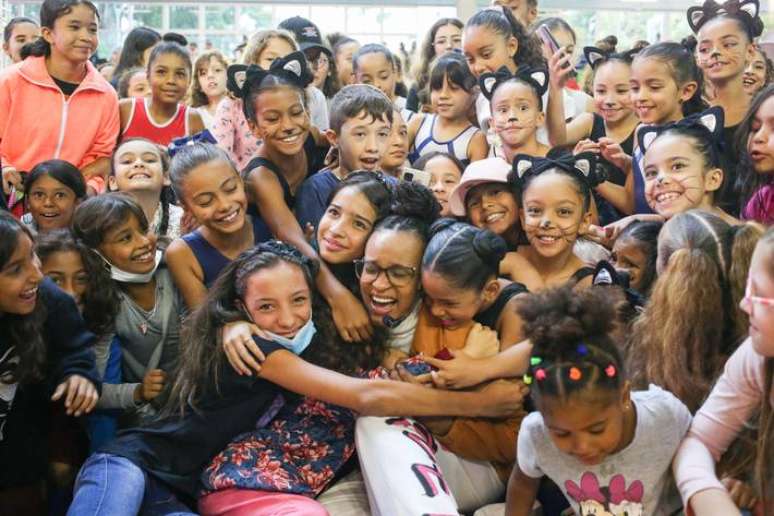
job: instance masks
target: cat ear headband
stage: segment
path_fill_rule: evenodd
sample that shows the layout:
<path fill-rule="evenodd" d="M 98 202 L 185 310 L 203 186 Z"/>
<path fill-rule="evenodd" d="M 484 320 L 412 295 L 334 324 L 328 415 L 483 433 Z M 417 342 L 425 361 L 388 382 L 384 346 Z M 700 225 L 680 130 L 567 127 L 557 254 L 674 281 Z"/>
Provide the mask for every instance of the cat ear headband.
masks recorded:
<path fill-rule="evenodd" d="M 527 177 L 538 175 L 547 170 L 555 168 L 559 168 L 578 176 L 592 188 L 605 181 L 597 172 L 597 155 L 589 151 L 575 155 L 565 155 L 555 159 L 535 157 L 524 154 L 519 154 L 514 158 L 512 171 L 509 175 L 509 182 L 519 187 Z"/>
<path fill-rule="evenodd" d="M 546 69 L 533 68 L 525 66 L 520 68 L 514 75 L 505 67 L 501 67 L 498 71 L 493 73 L 489 72 L 482 74 L 479 80 L 479 84 L 482 92 L 487 99 L 490 100 L 498 86 L 514 78 L 518 79 L 527 83 L 533 87 L 540 98 L 544 95 L 548 88 L 549 75 Z"/>
<path fill-rule="evenodd" d="M 629 279 L 628 275 L 619 273 L 607 260 L 601 260 L 596 266 L 592 282 L 593 286 L 618 286 L 623 290 L 627 300 L 632 307 L 636 308 L 644 306 L 644 298 L 636 291 L 629 286 Z"/>
<path fill-rule="evenodd" d="M 763 30 L 763 25 L 760 20 L 759 16 L 760 10 L 759 0 L 730 0 L 722 4 L 718 4 L 712 0 L 706 0 L 702 6 L 690 7 L 687 12 L 687 20 L 690 27 L 695 34 L 699 31 L 704 24 L 713 18 L 722 15 L 729 15 L 740 19 L 744 24 L 752 38 L 760 36 Z"/>
<path fill-rule="evenodd" d="M 256 65 L 247 65 L 239 64 L 229 66 L 227 70 L 227 88 L 234 96 L 244 99 L 249 92 L 250 87 L 261 83 L 265 77 L 271 75 L 284 78 L 292 84 L 302 89 L 306 88 L 313 80 L 313 76 L 308 66 L 303 52 L 296 51 L 273 62 L 267 71 Z"/>
<path fill-rule="evenodd" d="M 619 53 L 611 53 L 598 48 L 589 46 L 583 48 L 584 57 L 592 69 L 596 69 L 597 66 L 611 59 L 616 58 L 629 63 L 633 60 L 635 55 L 641 50 L 639 49 L 631 49 L 625 52 Z"/>
<path fill-rule="evenodd" d="M 722 107 L 716 106 L 697 114 L 686 117 L 680 121 L 663 125 L 655 125 L 643 126 L 638 132 L 638 143 L 643 152 L 646 152 L 658 136 L 668 130 L 678 128 L 694 128 L 706 133 L 706 137 L 712 141 L 714 151 L 719 155 L 722 150 L 724 139 L 723 135 L 724 123 L 724 113 Z"/>

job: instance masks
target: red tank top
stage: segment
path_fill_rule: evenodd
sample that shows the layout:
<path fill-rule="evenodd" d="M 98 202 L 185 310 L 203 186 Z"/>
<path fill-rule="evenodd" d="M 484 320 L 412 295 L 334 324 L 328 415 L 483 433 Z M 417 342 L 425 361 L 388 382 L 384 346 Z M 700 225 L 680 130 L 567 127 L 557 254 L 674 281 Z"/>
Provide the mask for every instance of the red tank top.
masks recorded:
<path fill-rule="evenodd" d="M 168 146 L 174 138 L 180 138 L 188 135 L 188 107 L 180 103 L 174 116 L 164 123 L 158 123 L 152 119 L 149 112 L 148 99 L 141 99 L 133 98 L 131 111 L 126 128 L 122 134 L 122 140 L 134 137 L 143 137 L 164 146 Z"/>

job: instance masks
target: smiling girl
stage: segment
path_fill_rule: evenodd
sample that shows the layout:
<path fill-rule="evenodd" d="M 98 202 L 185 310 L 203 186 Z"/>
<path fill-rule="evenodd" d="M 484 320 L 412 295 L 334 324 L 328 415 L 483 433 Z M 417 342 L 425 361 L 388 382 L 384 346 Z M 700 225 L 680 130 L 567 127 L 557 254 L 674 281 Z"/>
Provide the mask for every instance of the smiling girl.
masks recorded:
<path fill-rule="evenodd" d="M 774 81 L 774 64 L 768 56 L 763 51 L 760 47 L 756 46 L 753 59 L 749 61 L 743 76 L 744 89 L 752 98 L 761 90 L 770 84 Z"/>
<path fill-rule="evenodd" d="M 37 232 L 45 232 L 50 230 L 69 227 L 75 210 L 79 203 L 86 198 L 86 185 L 82 175 L 79 170 L 69 163 L 61 160 L 48 160 L 35 166 L 25 180 L 24 191 L 28 212 L 22 218 L 22 222 L 32 229 Z"/>
<path fill-rule="evenodd" d="M 173 42 L 163 42 L 153 48 L 147 62 L 147 74 L 151 92 L 150 98 L 132 98 L 122 100 L 120 104 L 122 133 L 120 138 L 125 139 L 138 137 L 145 138 L 164 146 L 169 145 L 173 139 L 191 135 L 202 131 L 205 127 L 198 112 L 181 103 L 187 93 L 191 79 L 192 68 L 190 54 L 183 47 Z"/>
<path fill-rule="evenodd" d="M 440 217 L 448 217 L 452 216 L 449 200 L 454 188 L 460 183 L 465 168 L 459 160 L 453 156 L 442 152 L 435 151 L 425 155 L 414 163 L 414 166 L 429 173 L 431 177 L 429 187 L 441 207 Z"/>

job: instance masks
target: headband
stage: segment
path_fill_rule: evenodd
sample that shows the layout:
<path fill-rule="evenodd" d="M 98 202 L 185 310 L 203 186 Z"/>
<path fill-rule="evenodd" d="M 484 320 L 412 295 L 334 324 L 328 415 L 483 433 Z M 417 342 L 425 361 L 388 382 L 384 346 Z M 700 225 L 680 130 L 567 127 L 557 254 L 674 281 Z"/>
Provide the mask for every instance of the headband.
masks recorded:
<path fill-rule="evenodd" d="M 482 92 L 486 98 L 490 101 L 497 87 L 506 82 L 512 79 L 516 79 L 525 82 L 534 88 L 540 100 L 548 88 L 548 81 L 549 77 L 547 69 L 541 68 L 535 68 L 524 66 L 519 68 L 515 74 L 511 74 L 507 67 L 501 67 L 498 71 L 493 73 L 489 72 L 480 75 L 479 84 Z"/>
<path fill-rule="evenodd" d="M 583 48 L 584 57 L 592 69 L 596 69 L 597 66 L 611 59 L 618 59 L 630 63 L 634 58 L 637 53 L 641 50 L 634 48 L 622 53 L 613 53 L 591 46 Z"/>
<path fill-rule="evenodd" d="M 555 159 L 535 157 L 524 154 L 519 154 L 514 158 L 512 170 L 508 178 L 510 182 L 518 187 L 522 187 L 525 180 L 531 176 L 536 176 L 550 169 L 558 168 L 574 175 L 579 178 L 592 188 L 605 181 L 606 177 L 599 168 L 596 153 L 585 152 L 575 155 L 567 154 Z"/>
<path fill-rule="evenodd" d="M 694 33 L 698 33 L 702 26 L 710 20 L 718 16 L 727 15 L 735 18 L 741 21 L 752 39 L 761 35 L 763 30 L 763 24 L 759 17 L 760 8 L 759 4 L 759 0 L 729 0 L 722 4 L 718 4 L 713 0 L 705 0 L 704 5 L 691 7 L 687 11 L 687 20 L 690 27 Z"/>
<path fill-rule="evenodd" d="M 600 260 L 597 265 L 594 272 L 592 283 L 595 286 L 618 286 L 623 290 L 627 300 L 632 308 L 636 309 L 644 306 L 645 301 L 641 294 L 629 287 L 629 279 L 628 275 L 618 273 L 614 267 L 607 260 Z"/>
<path fill-rule="evenodd" d="M 250 92 L 251 88 L 259 86 L 267 76 L 275 76 L 283 79 L 303 90 L 312 82 L 313 76 L 308 66 L 303 52 L 296 51 L 281 58 L 276 59 L 267 70 L 255 65 L 238 64 L 229 66 L 227 72 L 227 89 L 235 96 L 244 100 Z"/>
<path fill-rule="evenodd" d="M 204 130 L 193 135 L 173 139 L 167 148 L 167 151 L 170 158 L 174 157 L 175 154 L 185 147 L 191 146 L 197 144 L 203 144 L 207 143 L 212 144 L 217 144 L 217 141 L 208 129 L 204 129 Z"/>
<path fill-rule="evenodd" d="M 641 127 L 638 133 L 638 143 L 644 154 L 659 135 L 669 130 L 682 128 L 687 129 L 695 129 L 702 133 L 704 137 L 712 143 L 710 147 L 716 163 L 720 163 L 720 157 L 723 151 L 724 141 L 723 131 L 724 127 L 724 112 L 721 107 L 717 106 L 702 112 L 684 118 L 680 121 L 662 125 L 651 125 Z"/>

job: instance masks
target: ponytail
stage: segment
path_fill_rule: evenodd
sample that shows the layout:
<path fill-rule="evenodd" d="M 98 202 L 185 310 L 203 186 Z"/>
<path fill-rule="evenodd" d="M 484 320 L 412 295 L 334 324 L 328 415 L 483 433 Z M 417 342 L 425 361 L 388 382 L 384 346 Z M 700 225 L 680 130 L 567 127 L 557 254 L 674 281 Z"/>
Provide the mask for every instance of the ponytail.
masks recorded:
<path fill-rule="evenodd" d="M 49 57 L 51 53 L 51 45 L 42 37 L 36 38 L 36 40 L 26 44 L 20 49 L 20 56 L 24 59 L 27 57 Z"/>
<path fill-rule="evenodd" d="M 505 38 L 506 40 L 512 36 L 518 40 L 518 48 L 513 58 L 516 67 L 525 66 L 543 68 L 547 65 L 543 56 L 538 38 L 528 32 L 525 28 L 513 15 L 510 9 L 497 6 L 483 9 L 475 13 L 468 21 L 465 26 L 466 28 L 474 26 L 484 26 Z"/>
<path fill-rule="evenodd" d="M 745 294 L 748 273 L 755 247 L 764 232 L 763 228 L 756 223 L 748 223 L 732 226 L 729 235 L 729 244 L 731 251 L 731 261 L 727 275 L 730 297 L 731 314 L 733 325 L 732 330 L 735 343 L 739 343 L 747 336 L 749 328 L 749 322 L 747 314 L 740 307 L 740 303 Z"/>

